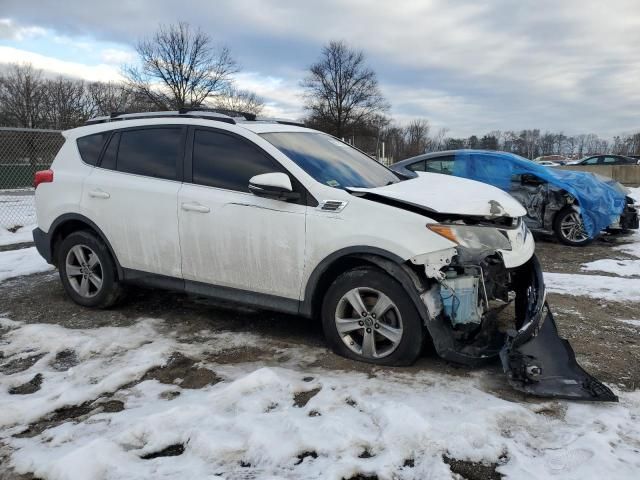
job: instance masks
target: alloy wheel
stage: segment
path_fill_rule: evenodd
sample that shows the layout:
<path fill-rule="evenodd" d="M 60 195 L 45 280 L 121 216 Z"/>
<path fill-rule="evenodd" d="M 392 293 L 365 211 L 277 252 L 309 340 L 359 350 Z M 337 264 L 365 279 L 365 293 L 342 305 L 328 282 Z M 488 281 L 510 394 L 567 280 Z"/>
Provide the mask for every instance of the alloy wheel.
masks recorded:
<path fill-rule="evenodd" d="M 103 272 L 102 265 L 97 255 L 92 249 L 85 245 L 78 244 L 72 247 L 67 254 L 65 264 L 65 273 L 70 285 L 76 293 L 85 298 L 89 298 L 93 297 L 99 293 L 102 287 L 103 281 Z"/>
<path fill-rule="evenodd" d="M 565 216 L 562 220 L 560 227 L 563 236 L 569 241 L 578 243 L 587 240 L 589 237 L 584 229 L 584 225 L 581 217 L 578 212 L 572 212 Z"/>
<path fill-rule="evenodd" d="M 403 336 L 403 330 L 402 319 L 398 308 L 388 296 L 376 289 L 360 287 L 352 289 L 342 296 L 337 305 L 335 316 L 335 322 L 338 333 L 345 344 L 350 350 L 357 354 L 370 359 L 382 358 L 391 354 L 399 345 Z"/>

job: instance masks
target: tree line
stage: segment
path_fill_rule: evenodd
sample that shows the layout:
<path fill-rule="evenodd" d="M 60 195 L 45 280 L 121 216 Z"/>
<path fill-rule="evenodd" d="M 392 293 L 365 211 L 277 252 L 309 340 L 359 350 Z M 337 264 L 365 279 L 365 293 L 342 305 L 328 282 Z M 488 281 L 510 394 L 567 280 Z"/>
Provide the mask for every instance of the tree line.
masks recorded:
<path fill-rule="evenodd" d="M 29 65 L 12 65 L 0 78 L 0 126 L 55 129 L 68 129 L 82 124 L 89 118 L 116 112 L 160 111 L 205 107 L 259 115 L 264 110 L 264 102 L 256 93 L 235 88 L 234 77 L 241 69 L 228 47 L 217 47 L 208 34 L 184 22 L 160 27 L 153 36 L 141 40 L 136 44 L 137 62 L 122 66 L 123 82 L 91 82 L 59 76 L 52 78 Z M 577 157 L 598 153 L 640 154 L 640 133 L 617 136 L 610 140 L 603 139 L 594 134 L 569 135 L 537 129 L 514 131 L 495 131 L 463 138 L 450 136 L 444 127 L 433 131 L 428 119 L 417 119 L 401 125 L 390 116 L 390 105 L 381 91 L 375 71 L 367 64 L 365 54 L 342 41 L 332 41 L 323 47 L 316 62 L 310 65 L 305 76 L 300 82 L 303 93 L 304 121 L 308 126 L 331 134 L 350 142 L 368 153 L 391 162 L 426 152 L 465 148 L 507 151 L 529 158 L 552 154 Z"/>

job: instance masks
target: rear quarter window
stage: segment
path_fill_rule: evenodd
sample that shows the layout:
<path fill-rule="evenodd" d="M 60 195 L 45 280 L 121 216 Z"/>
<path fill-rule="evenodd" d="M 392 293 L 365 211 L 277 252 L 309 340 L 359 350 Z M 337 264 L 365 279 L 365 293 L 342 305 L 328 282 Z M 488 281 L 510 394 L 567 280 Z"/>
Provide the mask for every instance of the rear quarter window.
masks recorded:
<path fill-rule="evenodd" d="M 94 166 L 97 164 L 100 154 L 110 132 L 103 132 L 78 138 L 76 141 L 80 155 L 83 161 L 88 164 Z"/>

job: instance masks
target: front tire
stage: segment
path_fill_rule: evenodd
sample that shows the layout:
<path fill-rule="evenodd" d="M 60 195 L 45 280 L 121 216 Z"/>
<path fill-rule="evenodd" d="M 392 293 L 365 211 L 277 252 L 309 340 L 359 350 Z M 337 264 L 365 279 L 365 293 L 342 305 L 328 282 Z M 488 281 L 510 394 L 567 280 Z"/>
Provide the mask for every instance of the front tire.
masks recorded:
<path fill-rule="evenodd" d="M 107 308 L 116 304 L 123 297 L 123 289 L 117 278 L 117 271 L 113 258 L 103 241 L 91 232 L 83 230 L 71 233 L 61 243 L 57 251 L 57 263 L 61 280 L 66 292 L 75 303 L 86 307 Z"/>
<path fill-rule="evenodd" d="M 594 238 L 590 238 L 584 229 L 582 218 L 579 212 L 575 210 L 572 206 L 568 206 L 557 212 L 554 222 L 554 231 L 559 241 L 565 245 L 574 246 L 585 246 L 592 242 Z"/>
<path fill-rule="evenodd" d="M 329 345 L 336 354 L 359 361 L 383 365 L 411 365 L 419 356 L 423 346 L 424 332 L 421 317 L 405 289 L 392 277 L 374 268 L 358 268 L 340 275 L 329 288 L 324 299 L 322 309 L 322 320 L 324 333 Z"/>

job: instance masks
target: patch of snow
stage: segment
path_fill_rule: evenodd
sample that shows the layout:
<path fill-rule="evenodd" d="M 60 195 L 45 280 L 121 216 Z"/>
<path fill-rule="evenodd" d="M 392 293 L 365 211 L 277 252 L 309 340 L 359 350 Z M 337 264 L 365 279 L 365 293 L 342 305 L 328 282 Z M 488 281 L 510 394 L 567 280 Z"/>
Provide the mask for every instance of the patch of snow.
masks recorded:
<path fill-rule="evenodd" d="M 621 302 L 625 301 L 640 302 L 640 279 L 625 278 L 595 275 L 586 275 L 562 273 L 552 273 L 546 272 L 544 275 L 544 281 L 548 292 L 556 293 L 575 296 L 585 296 L 605 300 Z"/>
<path fill-rule="evenodd" d="M 35 198 L 33 190 L 0 190 L 0 231 L 19 226 L 33 225 L 36 223 Z"/>
<path fill-rule="evenodd" d="M 13 244 L 28 242 L 33 242 L 33 238 L 32 231 L 37 225 L 33 224 L 31 225 L 27 225 L 20 228 L 16 231 L 12 232 L 1 226 L 0 227 L 0 246 L 12 245 Z"/>
<path fill-rule="evenodd" d="M 614 247 L 615 250 L 621 251 L 630 255 L 640 258 L 640 230 L 635 230 L 634 233 L 624 238 L 626 243 Z"/>
<path fill-rule="evenodd" d="M 35 247 L 31 247 L 23 249 L 11 250 L 0 252 L 0 282 L 15 277 L 52 270 L 54 267 L 46 262 L 40 255 Z"/>
<path fill-rule="evenodd" d="M 627 324 L 640 328 L 640 320 L 630 319 L 617 319 L 620 321 Z"/>
<path fill-rule="evenodd" d="M 598 404 L 530 399 L 526 404 L 509 401 L 483 390 L 484 372 L 461 377 L 429 371 L 380 369 L 374 377 L 351 371 L 333 371 L 315 367 L 270 367 L 254 363 L 221 365 L 206 361 L 206 352 L 223 350 L 230 337 L 209 332 L 207 343 L 183 344 L 161 321 L 146 319 L 131 326 L 76 330 L 53 325 L 26 325 L 5 320 L 0 325 L 10 331 L 2 337 L 4 354 L 11 356 L 48 352 L 34 365 L 24 372 L 1 377 L 0 410 L 5 427 L 0 437 L 10 450 L 9 464 L 20 473 L 31 473 L 42 479 L 263 478 L 341 479 L 359 474 L 389 478 L 456 479 L 442 459 L 443 454 L 462 460 L 504 463 L 497 470 L 508 478 L 556 478 L 586 480 L 603 478 L 636 479 L 640 463 L 637 450 L 640 439 L 640 392 L 620 393 L 619 404 Z M 161 364 L 175 348 L 200 361 L 202 365 L 215 371 L 224 381 L 195 391 L 148 380 L 118 392 L 115 398 L 125 401 L 125 410 L 115 413 L 100 413 L 53 427 L 32 438 L 13 437 L 31 420 L 64 404 L 86 401 L 130 381 L 150 367 Z M 7 387 L 37 374 L 43 373 L 42 390 L 18 398 L 6 394 Z M 48 365 L 57 350 L 74 349 L 82 362 L 67 372 L 56 372 Z M 140 457 L 180 443 L 186 448 L 182 455 L 144 460 Z M 303 407 L 296 407 L 292 401 L 298 392 L 320 389 Z M 326 354 L 324 348 L 300 347 L 309 357 Z M 257 340 L 252 335 L 233 333 L 230 338 L 251 343 Z M 180 391 L 180 395 L 168 401 L 163 391 Z M 565 413 L 544 415 L 549 410 Z M 316 458 L 302 455 L 314 451 Z M 403 466 L 411 458 L 414 466 Z"/>
<path fill-rule="evenodd" d="M 586 271 L 595 271 L 611 273 L 625 277 L 640 276 L 640 259 L 636 260 L 628 259 L 601 259 L 582 265 L 581 270 Z"/>

